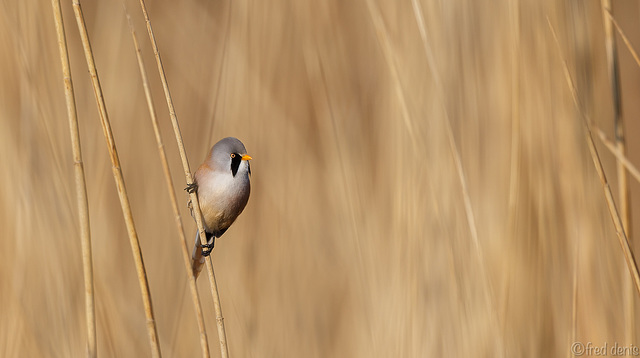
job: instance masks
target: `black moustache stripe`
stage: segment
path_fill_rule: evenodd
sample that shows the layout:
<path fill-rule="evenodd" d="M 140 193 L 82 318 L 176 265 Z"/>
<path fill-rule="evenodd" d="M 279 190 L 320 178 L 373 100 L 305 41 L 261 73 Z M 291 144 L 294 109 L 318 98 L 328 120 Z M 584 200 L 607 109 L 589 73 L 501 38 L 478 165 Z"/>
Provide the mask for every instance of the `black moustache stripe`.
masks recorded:
<path fill-rule="evenodd" d="M 239 168 L 239 166 L 242 160 L 240 155 L 236 153 L 233 154 L 235 154 L 231 159 L 231 171 L 233 176 L 235 177 Z"/>

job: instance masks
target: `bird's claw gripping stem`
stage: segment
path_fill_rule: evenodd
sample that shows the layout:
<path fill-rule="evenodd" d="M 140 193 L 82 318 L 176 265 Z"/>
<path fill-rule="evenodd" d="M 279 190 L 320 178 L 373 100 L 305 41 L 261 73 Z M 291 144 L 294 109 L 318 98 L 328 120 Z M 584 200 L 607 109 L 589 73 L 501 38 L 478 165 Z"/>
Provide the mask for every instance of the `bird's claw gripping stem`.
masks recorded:
<path fill-rule="evenodd" d="M 198 185 L 194 182 L 190 184 L 183 190 L 186 190 L 189 194 L 193 193 L 197 191 Z"/>
<path fill-rule="evenodd" d="M 202 256 L 205 257 L 209 256 L 213 249 L 214 245 L 213 243 L 211 244 L 204 244 L 200 245 L 202 249 Z"/>

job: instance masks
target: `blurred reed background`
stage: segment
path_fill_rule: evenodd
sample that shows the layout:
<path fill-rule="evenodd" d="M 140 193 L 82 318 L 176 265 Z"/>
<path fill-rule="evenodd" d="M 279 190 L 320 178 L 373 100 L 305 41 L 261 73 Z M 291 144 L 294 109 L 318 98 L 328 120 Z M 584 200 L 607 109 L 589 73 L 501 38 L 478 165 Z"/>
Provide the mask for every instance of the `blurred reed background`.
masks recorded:
<path fill-rule="evenodd" d="M 231 353 L 235 357 L 353 357 L 508 356 L 549 357 L 568 356 L 572 341 L 640 346 L 625 304 L 630 279 L 563 73 L 562 57 L 569 62 L 584 109 L 611 138 L 613 132 L 612 101 L 607 71 L 602 10 L 597 0 L 547 1 L 418 1 L 430 54 L 424 47 L 416 17 L 416 1 L 165 1 L 147 3 L 193 170 L 217 140 L 228 135 L 242 139 L 252 157 L 252 195 L 243 215 L 217 244 L 213 255 Z M 68 125 L 51 6 L 48 1 L 0 1 L 0 19 L 0 355 L 4 357 L 76 357 L 84 355 L 86 338 L 82 269 Z M 162 350 L 165 357 L 200 356 L 197 327 L 168 198 L 126 19 L 120 1 L 82 2 L 140 238 L 151 289 Z M 98 348 L 101 357 L 144 357 L 150 354 L 143 310 L 131 253 L 70 1 L 62 2 L 72 66 L 90 204 L 95 276 Z M 187 211 L 184 178 L 138 3 L 127 1 L 144 51 L 177 192 L 184 201 L 182 214 L 190 241 L 196 228 Z M 623 105 L 630 160 L 639 165 L 640 70 L 619 40 Z M 640 7 L 637 1 L 614 1 L 614 15 L 636 48 L 640 48 Z M 475 240 L 465 212 L 465 200 L 447 133 L 450 124 L 461 159 L 478 236 Z M 213 356 L 219 356 L 213 309 L 205 273 L 198 281 Z M 616 192 L 615 159 L 597 142 L 610 182 Z M 562 54 L 557 51 L 547 23 L 547 15 L 559 35 Z M 631 178 L 632 205 L 640 202 L 640 186 Z M 640 208 L 633 206 L 634 223 L 639 223 Z"/>

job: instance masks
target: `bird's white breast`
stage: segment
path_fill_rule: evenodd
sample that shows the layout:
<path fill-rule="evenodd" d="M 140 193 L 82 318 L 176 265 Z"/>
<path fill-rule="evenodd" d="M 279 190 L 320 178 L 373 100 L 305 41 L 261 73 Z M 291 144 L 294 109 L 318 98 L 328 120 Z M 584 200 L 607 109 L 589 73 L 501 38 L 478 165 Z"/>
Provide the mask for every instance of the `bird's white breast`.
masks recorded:
<path fill-rule="evenodd" d="M 247 203 L 250 191 L 250 183 L 248 173 L 248 165 L 245 163 L 241 163 L 242 165 L 234 177 L 230 172 L 212 171 L 214 170 L 199 171 L 195 174 L 198 185 L 198 193 L 200 205 L 205 224 L 205 229 L 209 232 L 215 232 L 227 229 L 243 210 Z"/>

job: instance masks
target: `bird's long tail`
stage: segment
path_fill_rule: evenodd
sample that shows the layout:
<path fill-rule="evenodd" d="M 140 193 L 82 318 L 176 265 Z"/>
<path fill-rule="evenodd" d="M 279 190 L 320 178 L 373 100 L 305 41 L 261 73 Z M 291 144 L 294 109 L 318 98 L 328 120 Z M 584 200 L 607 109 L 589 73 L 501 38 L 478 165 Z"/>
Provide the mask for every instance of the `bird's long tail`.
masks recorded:
<path fill-rule="evenodd" d="M 205 258 L 202 254 L 202 250 L 200 238 L 198 232 L 196 232 L 195 242 L 192 254 L 192 259 L 191 261 L 193 274 L 196 279 L 201 271 L 205 262 Z"/>

